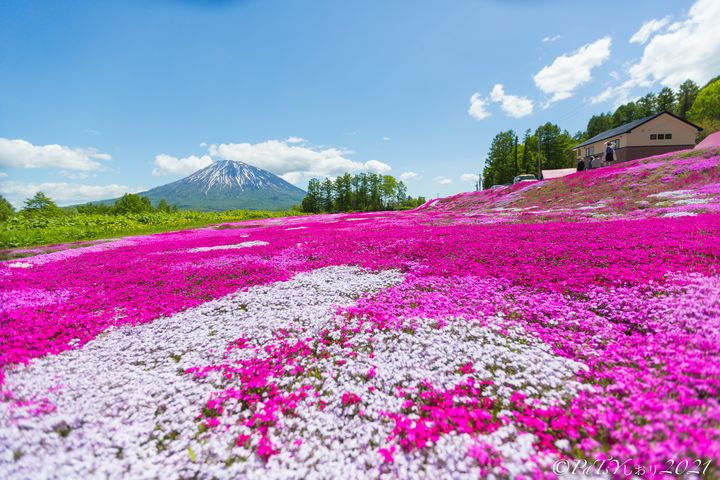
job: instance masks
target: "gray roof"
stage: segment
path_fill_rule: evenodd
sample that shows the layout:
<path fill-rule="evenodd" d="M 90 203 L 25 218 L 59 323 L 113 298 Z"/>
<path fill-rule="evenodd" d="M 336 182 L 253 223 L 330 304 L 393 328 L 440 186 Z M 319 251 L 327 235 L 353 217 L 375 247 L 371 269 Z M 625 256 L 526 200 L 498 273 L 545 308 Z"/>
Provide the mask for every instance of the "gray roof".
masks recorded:
<path fill-rule="evenodd" d="M 685 123 L 689 124 L 699 130 L 703 130 L 701 128 L 667 111 L 663 111 L 628 123 L 612 129 L 607 130 L 596 135 L 573 148 L 575 149 L 601 141 L 609 138 L 629 132 L 643 124 L 666 113 Z"/>

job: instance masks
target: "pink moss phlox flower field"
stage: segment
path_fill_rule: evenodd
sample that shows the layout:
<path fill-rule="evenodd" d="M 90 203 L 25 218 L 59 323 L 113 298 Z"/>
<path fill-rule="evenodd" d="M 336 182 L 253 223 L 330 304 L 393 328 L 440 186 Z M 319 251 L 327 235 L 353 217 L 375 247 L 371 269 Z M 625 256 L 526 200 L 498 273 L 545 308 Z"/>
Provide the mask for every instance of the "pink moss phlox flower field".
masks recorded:
<path fill-rule="evenodd" d="M 0 358 L 2 399 L 0 413 L 0 473 L 19 478 L 38 473 L 33 444 L 66 472 L 94 472 L 92 460 L 68 463 L 49 440 L 87 442 L 108 476 L 126 475 L 137 461 L 156 475 L 265 478 L 308 477 L 554 477 L 550 466 L 557 459 L 628 459 L 627 467 L 666 468 L 668 459 L 711 462 L 711 475 L 720 457 L 720 157 L 716 150 L 660 156 L 560 178 L 432 201 L 414 211 L 275 219 L 138 237 L 0 263 Z M 70 369 L 120 341 L 134 341 L 149 345 L 145 351 L 118 353 L 117 375 L 130 383 L 143 369 L 163 368 L 174 388 L 164 395 L 162 382 L 154 386 L 148 431 L 114 432 L 125 439 L 119 454 L 92 447 L 90 413 L 64 413 L 73 379 Z M 56 373 L 31 386 L 44 367 Z M 143 447 L 133 454 L 132 438 L 143 438 Z M 35 429 L 32 437 L 21 436 L 22 429 Z M 166 420 L 172 402 L 181 402 Z M 158 341 L 173 337 L 179 346 Z"/>

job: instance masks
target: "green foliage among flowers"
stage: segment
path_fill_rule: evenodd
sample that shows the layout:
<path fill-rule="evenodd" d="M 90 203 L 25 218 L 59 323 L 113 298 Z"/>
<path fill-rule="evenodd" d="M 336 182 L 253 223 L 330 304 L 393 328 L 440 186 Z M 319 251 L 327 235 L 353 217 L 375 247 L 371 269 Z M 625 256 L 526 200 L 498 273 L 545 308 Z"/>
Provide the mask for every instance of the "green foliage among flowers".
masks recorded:
<path fill-rule="evenodd" d="M 24 212 L 11 216 L 0 222 L 0 248 L 11 248 L 117 237 L 199 227 L 206 225 L 264 218 L 274 218 L 300 214 L 300 212 L 276 211 L 256 211 L 237 210 L 222 212 L 164 211 L 119 214 L 93 213 L 69 213 L 52 216 L 36 215 L 29 215 Z"/>

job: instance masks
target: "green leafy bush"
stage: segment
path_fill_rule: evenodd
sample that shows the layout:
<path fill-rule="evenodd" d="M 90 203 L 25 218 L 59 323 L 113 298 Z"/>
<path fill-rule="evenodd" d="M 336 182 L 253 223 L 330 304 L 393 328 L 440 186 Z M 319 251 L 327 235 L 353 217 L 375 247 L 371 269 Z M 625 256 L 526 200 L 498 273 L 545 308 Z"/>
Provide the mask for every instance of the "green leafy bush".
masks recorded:
<path fill-rule="evenodd" d="M 138 213 L 115 214 L 101 213 L 65 213 L 60 215 L 39 215 L 31 211 L 23 211 L 0 222 L 0 248 L 11 248 L 107 238 L 192 228 L 213 224 L 297 215 L 302 213 L 295 211 L 254 211 L 236 210 L 223 212 L 167 211 L 158 211 Z"/>

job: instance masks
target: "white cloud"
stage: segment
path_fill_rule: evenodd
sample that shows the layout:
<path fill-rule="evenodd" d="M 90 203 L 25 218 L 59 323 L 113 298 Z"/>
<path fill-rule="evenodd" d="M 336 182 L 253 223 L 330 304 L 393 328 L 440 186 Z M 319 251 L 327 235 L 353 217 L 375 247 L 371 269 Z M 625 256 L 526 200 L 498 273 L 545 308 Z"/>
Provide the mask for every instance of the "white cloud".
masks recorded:
<path fill-rule="evenodd" d="M 205 148 L 209 145 L 205 142 L 201 142 L 199 145 L 200 148 Z"/>
<path fill-rule="evenodd" d="M 487 100 L 481 97 L 480 93 L 474 93 L 470 99 L 470 106 L 468 112 L 469 115 L 479 120 L 489 117 L 491 114 L 487 110 Z"/>
<path fill-rule="evenodd" d="M 155 155 L 154 163 L 155 167 L 152 172 L 152 175 L 157 176 L 173 175 L 174 176 L 190 174 L 211 164 L 213 159 L 208 155 L 204 155 L 200 157 L 193 155 L 183 158 L 179 158 L 164 154 Z"/>
<path fill-rule="evenodd" d="M 669 22 L 669 15 L 661 19 L 653 19 L 643 23 L 639 30 L 630 38 L 629 43 L 645 44 L 652 35 L 665 27 Z"/>
<path fill-rule="evenodd" d="M 301 172 L 289 172 L 284 174 L 280 175 L 281 178 L 290 183 L 295 184 L 299 183 L 303 178 L 303 173 Z"/>
<path fill-rule="evenodd" d="M 720 29 L 716 27 L 720 22 L 720 2 L 713 0 L 697 0 L 692 6 L 685 18 L 668 26 L 663 31 L 662 27 L 648 34 L 641 59 L 628 67 L 628 77 L 620 84 L 608 87 L 599 94 L 591 98 L 592 104 L 613 100 L 616 106 L 632 99 L 631 91 L 637 87 L 642 87 L 644 92 L 656 82 L 675 89 L 685 80 L 690 79 L 702 85 L 715 76 L 720 70 Z M 661 22 L 665 19 L 653 21 Z"/>
<path fill-rule="evenodd" d="M 371 172 L 381 174 L 385 174 L 391 171 L 391 167 L 385 163 L 375 160 L 370 160 L 365 163 L 365 169 Z"/>
<path fill-rule="evenodd" d="M 448 185 L 453 183 L 451 179 L 443 176 L 439 176 L 435 178 L 435 180 L 436 182 L 441 185 Z"/>
<path fill-rule="evenodd" d="M 4 172 L 0 172 L 0 178 L 4 178 L 8 176 L 8 174 Z"/>
<path fill-rule="evenodd" d="M 490 101 L 502 104 L 501 108 L 506 115 L 515 118 L 520 118 L 532 114 L 534 106 L 532 100 L 521 96 L 506 94 L 502 84 L 496 84 L 493 88 L 490 94 Z"/>
<path fill-rule="evenodd" d="M 556 35 L 551 37 L 549 36 L 544 37 L 542 40 L 543 43 L 548 43 L 553 42 L 560 39 L 561 37 L 561 35 Z"/>
<path fill-rule="evenodd" d="M 382 138 L 383 141 L 390 141 L 391 139 L 390 137 L 384 136 Z"/>
<path fill-rule="evenodd" d="M 404 182 L 406 182 L 414 180 L 419 180 L 422 178 L 419 174 L 415 172 L 410 171 L 408 172 L 404 172 L 400 174 L 399 178 Z"/>
<path fill-rule="evenodd" d="M 295 184 L 304 178 L 321 177 L 330 177 L 358 171 L 369 171 L 384 173 L 391 170 L 390 166 L 377 160 L 371 160 L 365 163 L 353 160 L 347 157 L 353 152 L 333 147 L 318 147 L 291 145 L 287 141 L 275 140 L 270 140 L 256 144 L 242 143 L 232 143 L 209 146 L 209 153 L 212 157 L 240 161 L 269 171 Z"/>
<path fill-rule="evenodd" d="M 685 79 L 691 79 L 700 84 L 707 82 L 720 72 L 720 3 L 716 0 L 698 0 L 690 9 L 686 18 L 670 26 L 666 32 L 657 34 L 651 37 L 645 47 L 640 61 L 629 69 L 630 77 L 627 82 L 632 86 L 648 86 L 656 82 L 676 89 Z"/>
<path fill-rule="evenodd" d="M 590 98 L 591 104 L 595 104 L 604 102 L 615 96 L 617 92 L 615 87 L 607 87 L 601 92 L 597 95 Z"/>
<path fill-rule="evenodd" d="M 478 175 L 476 174 L 468 173 L 464 173 L 460 175 L 460 181 L 465 182 L 474 182 L 478 180 Z"/>
<path fill-rule="evenodd" d="M 611 38 L 606 36 L 592 43 L 583 46 L 570 55 L 565 54 L 558 57 L 551 64 L 544 67 L 533 77 L 536 85 L 543 93 L 551 96 L 547 104 L 572 97 L 575 90 L 583 84 L 591 80 L 591 71 L 606 61 L 610 55 Z"/>
<path fill-rule="evenodd" d="M 59 171 L 59 175 L 65 178 L 73 180 L 82 180 L 86 179 L 97 176 L 95 174 L 91 174 L 86 172 Z"/>
<path fill-rule="evenodd" d="M 4 167 L 33 169 L 38 168 L 57 168 L 71 170 L 89 171 L 102 169 L 102 165 L 95 160 L 108 160 L 112 158 L 109 154 L 99 153 L 95 148 L 71 148 L 55 144 L 37 146 L 27 141 L 19 139 L 13 140 L 5 138 L 0 138 L 0 166 Z"/>
<path fill-rule="evenodd" d="M 295 136 L 291 136 L 285 141 L 288 143 L 294 144 L 297 143 L 303 143 L 307 141 L 304 138 Z"/>
<path fill-rule="evenodd" d="M 613 105 L 617 107 L 622 104 L 629 102 L 638 97 L 631 96 L 632 85 L 627 82 L 619 85 L 607 87 L 597 95 L 590 97 L 590 103 L 593 104 L 603 103 L 609 100 L 613 100 Z"/>
<path fill-rule="evenodd" d="M 37 191 L 42 191 L 61 206 L 119 197 L 126 193 L 133 193 L 145 190 L 141 188 L 131 188 L 127 186 L 115 184 L 107 185 L 89 185 L 63 182 L 29 183 L 13 181 L 0 182 L 0 193 L 17 208 L 22 208 L 25 199 L 33 196 Z"/>

